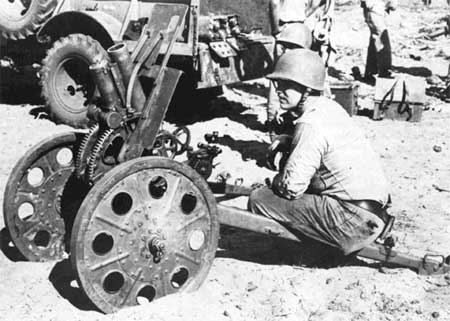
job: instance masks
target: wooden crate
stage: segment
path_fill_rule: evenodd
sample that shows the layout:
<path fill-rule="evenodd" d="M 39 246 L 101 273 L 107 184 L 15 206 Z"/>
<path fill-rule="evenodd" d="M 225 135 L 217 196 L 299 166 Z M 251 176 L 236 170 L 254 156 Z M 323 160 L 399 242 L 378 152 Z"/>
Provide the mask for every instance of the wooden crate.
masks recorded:
<path fill-rule="evenodd" d="M 358 110 L 358 93 L 359 85 L 355 83 L 351 82 L 331 82 L 330 85 L 331 92 L 333 96 L 333 99 L 337 102 L 347 111 L 350 116 L 352 116 L 356 114 Z"/>
<path fill-rule="evenodd" d="M 419 122 L 421 119 L 426 97 L 425 95 L 426 81 L 423 79 L 415 77 L 396 78 L 377 78 L 376 83 L 374 103 L 374 119 L 391 119 L 415 122 Z"/>

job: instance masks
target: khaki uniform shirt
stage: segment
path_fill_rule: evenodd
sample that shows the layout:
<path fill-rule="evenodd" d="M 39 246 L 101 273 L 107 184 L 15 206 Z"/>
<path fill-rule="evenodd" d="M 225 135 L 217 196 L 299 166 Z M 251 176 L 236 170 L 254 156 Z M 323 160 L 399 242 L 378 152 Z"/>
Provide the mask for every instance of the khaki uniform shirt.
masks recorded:
<path fill-rule="evenodd" d="M 366 8 L 369 10 L 378 14 L 384 14 L 387 7 L 391 7 L 395 9 L 397 6 L 397 0 L 361 0 L 361 3 L 365 3 Z"/>
<path fill-rule="evenodd" d="M 306 18 L 306 10 L 308 2 L 307 0 L 280 0 L 279 9 L 279 15 L 280 21 L 285 23 L 288 22 L 304 22 Z"/>
<path fill-rule="evenodd" d="M 382 170 L 379 158 L 372 149 L 368 141 L 344 109 L 337 103 L 325 97 L 309 97 L 305 104 L 305 112 L 297 121 L 296 128 L 291 149 L 291 153 L 281 174 L 280 185 L 276 187 L 284 197 L 291 199 L 298 198 L 309 188 L 312 192 L 337 198 L 343 200 L 373 200 L 385 205 L 388 198 L 388 183 Z"/>

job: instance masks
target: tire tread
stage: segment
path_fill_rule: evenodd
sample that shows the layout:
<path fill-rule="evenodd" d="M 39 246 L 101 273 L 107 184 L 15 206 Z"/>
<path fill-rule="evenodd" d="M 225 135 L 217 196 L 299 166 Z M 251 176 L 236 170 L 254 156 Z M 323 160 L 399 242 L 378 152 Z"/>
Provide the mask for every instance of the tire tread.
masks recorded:
<path fill-rule="evenodd" d="M 109 59 L 106 50 L 102 47 L 98 41 L 87 35 L 81 34 L 71 34 L 56 41 L 53 45 L 47 52 L 46 56 L 42 62 L 42 67 L 40 73 L 40 84 L 42 88 L 42 92 L 41 94 L 44 99 L 46 104 L 46 108 L 50 118 L 56 123 L 63 123 L 78 128 L 85 128 L 87 123 L 87 118 L 79 119 L 79 117 L 70 117 L 67 111 L 61 110 L 61 107 L 57 105 L 53 98 L 51 81 L 52 73 L 52 67 L 56 62 L 64 57 L 67 48 L 82 48 L 84 56 L 92 62 L 96 62 L 102 59 Z"/>
<path fill-rule="evenodd" d="M 28 12 L 23 16 L 21 25 L 18 28 L 13 26 L 15 25 L 6 17 L 0 15 L 0 30 L 2 30 L 2 35 L 4 38 L 13 40 L 24 39 L 29 36 L 34 34 L 37 29 L 43 25 L 53 12 L 57 4 L 57 0 L 32 0 Z"/>

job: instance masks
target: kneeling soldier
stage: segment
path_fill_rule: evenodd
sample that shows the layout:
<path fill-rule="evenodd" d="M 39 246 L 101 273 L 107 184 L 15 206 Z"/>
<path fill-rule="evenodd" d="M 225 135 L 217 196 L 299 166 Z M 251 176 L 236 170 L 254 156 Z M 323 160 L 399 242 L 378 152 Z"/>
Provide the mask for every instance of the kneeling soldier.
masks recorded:
<path fill-rule="evenodd" d="M 379 158 L 371 148 L 368 141 L 343 108 L 338 103 L 317 94 L 324 89 L 325 69 L 324 63 L 317 53 L 302 49 L 293 49 L 281 56 L 277 62 L 273 73 L 267 75 L 274 83 L 282 108 L 294 115 L 295 130 L 292 141 L 287 149 L 289 154 L 285 163 L 273 180 L 271 188 L 265 187 L 253 191 L 249 199 L 249 210 L 274 219 L 305 236 L 340 249 L 346 254 L 359 250 L 376 240 L 383 231 L 388 218 L 385 209 L 388 199 L 388 184 L 381 167 Z M 280 141 L 275 141 L 271 146 L 271 152 L 275 150 L 274 146 L 281 147 Z"/>

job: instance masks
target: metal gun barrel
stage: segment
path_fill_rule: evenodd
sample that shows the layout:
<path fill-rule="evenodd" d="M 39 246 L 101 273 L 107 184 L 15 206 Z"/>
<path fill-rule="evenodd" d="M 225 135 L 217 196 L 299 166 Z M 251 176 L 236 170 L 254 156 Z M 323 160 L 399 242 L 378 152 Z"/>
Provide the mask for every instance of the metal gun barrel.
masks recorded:
<path fill-rule="evenodd" d="M 132 74 L 134 66 L 132 60 L 125 43 L 118 43 L 107 50 L 113 62 L 117 63 L 119 69 L 125 84 L 125 87 L 128 87 Z M 131 104 L 132 108 L 138 111 L 142 110 L 145 103 L 146 99 L 143 89 L 140 82 L 136 80 L 132 93 Z"/>
<path fill-rule="evenodd" d="M 98 88 L 101 96 L 103 100 L 102 110 L 107 111 L 111 111 L 121 107 L 120 104 L 120 97 L 116 89 L 115 84 L 110 71 L 107 60 L 102 60 L 90 66 L 90 70 L 93 77 L 94 81 Z"/>

